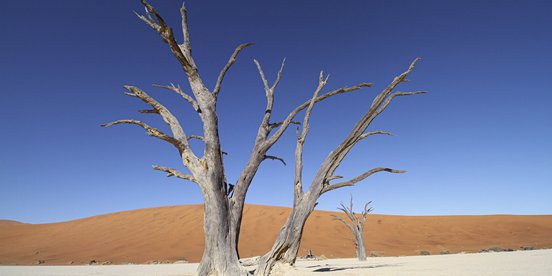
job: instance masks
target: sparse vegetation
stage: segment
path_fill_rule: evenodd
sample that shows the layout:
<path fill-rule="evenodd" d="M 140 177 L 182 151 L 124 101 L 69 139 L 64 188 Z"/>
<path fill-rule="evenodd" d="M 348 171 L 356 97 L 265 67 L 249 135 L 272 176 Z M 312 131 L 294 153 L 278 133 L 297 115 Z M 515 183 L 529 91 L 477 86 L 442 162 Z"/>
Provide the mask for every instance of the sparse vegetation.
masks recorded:
<path fill-rule="evenodd" d="M 480 250 L 481 253 L 490 252 L 507 252 L 514 251 L 513 249 L 509 248 L 493 247 L 489 248 Z"/>
<path fill-rule="evenodd" d="M 382 257 L 384 256 L 384 252 L 372 251 L 370 253 L 370 257 Z"/>
<path fill-rule="evenodd" d="M 420 251 L 420 255 L 425 256 L 430 255 L 432 254 L 428 251 L 424 250 L 422 251 Z"/>
<path fill-rule="evenodd" d="M 535 250 L 535 247 L 531 246 L 520 246 L 520 249 L 525 251 L 526 250 Z"/>
<path fill-rule="evenodd" d="M 449 252 L 451 251 L 446 250 L 444 250 L 439 253 L 442 255 L 452 254 Z"/>

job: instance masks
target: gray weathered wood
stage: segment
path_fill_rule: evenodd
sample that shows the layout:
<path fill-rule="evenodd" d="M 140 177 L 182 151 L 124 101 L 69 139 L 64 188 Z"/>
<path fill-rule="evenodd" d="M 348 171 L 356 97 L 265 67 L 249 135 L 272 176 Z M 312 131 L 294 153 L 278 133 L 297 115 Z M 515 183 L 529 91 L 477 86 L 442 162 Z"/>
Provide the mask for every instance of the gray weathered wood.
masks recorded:
<path fill-rule="evenodd" d="M 304 117 L 302 129 L 298 136 L 295 154 L 294 201 L 293 210 L 281 230 L 271 250 L 260 258 L 259 265 L 254 274 L 259 275 L 269 275 L 274 266 L 291 265 L 295 263 L 304 227 L 307 220 L 321 195 L 332 190 L 348 186 L 352 186 L 364 179 L 378 172 L 402 173 L 406 171 L 387 168 L 375 168 L 349 180 L 333 184 L 329 181 L 343 177 L 334 175 L 334 173 L 350 150 L 361 140 L 372 135 L 379 134 L 391 135 L 387 132 L 379 131 L 366 132 L 372 121 L 385 110 L 393 99 L 398 96 L 405 96 L 426 93 L 422 91 L 412 92 L 392 92 L 397 85 L 405 81 L 407 76 L 415 67 L 420 58 L 416 58 L 405 72 L 394 78 L 392 82 L 377 95 L 365 114 L 359 120 L 347 136 L 326 158 L 320 166 L 307 191 L 303 191 L 302 176 L 302 155 L 304 143 L 309 129 L 309 120 L 318 90 L 323 88 L 327 81 L 323 79 L 321 74 L 319 80 L 319 85 L 313 97 L 308 105 L 308 109 Z"/>
<path fill-rule="evenodd" d="M 171 130 L 171 134 L 165 133 L 138 120 L 119 120 L 103 125 L 133 124 L 144 128 L 149 135 L 168 142 L 176 147 L 182 160 L 182 164 L 190 173 L 185 173 L 173 168 L 154 166 L 156 170 L 166 172 L 168 176 L 173 176 L 197 183 L 203 195 L 205 215 L 204 219 L 205 247 L 204 254 L 198 269 L 198 275 L 243 275 L 247 273 L 238 260 L 238 241 L 246 194 L 261 163 L 267 159 L 283 161 L 280 157 L 268 154 L 272 146 L 276 143 L 291 124 L 301 124 L 293 120 L 300 111 L 307 110 L 302 126 L 304 135 L 301 144 L 305 140 L 308 129 L 308 120 L 315 104 L 333 96 L 358 90 L 365 87 L 370 87 L 372 83 L 363 83 L 338 89 L 319 95 L 327 80 L 323 80 L 321 75 L 319 87 L 312 98 L 292 110 L 283 120 L 273 122 L 272 117 L 275 91 L 282 77 L 285 59 L 282 64 L 274 82 L 270 85 L 258 61 L 255 61 L 261 76 L 267 101 L 266 106 L 249 159 L 234 186 L 226 181 L 219 132 L 216 105 L 225 75 L 237 59 L 238 54 L 253 43 L 240 44 L 234 51 L 221 71 L 211 92 L 204 83 L 192 55 L 187 11 L 184 4 L 181 9 L 183 43 L 178 43 L 172 29 L 152 6 L 144 0 L 140 0 L 146 9 L 146 15 L 135 14 L 143 21 L 159 34 L 183 69 L 190 87 L 186 94 L 181 87 L 172 84 L 167 86 L 155 85 L 176 92 L 189 103 L 201 119 L 203 130 L 203 135 L 187 135 L 180 123 L 171 112 L 140 88 L 133 86 L 124 86 L 128 91 L 127 95 L 138 98 L 149 105 L 151 109 L 144 109 L 139 113 L 158 114 Z M 288 236 L 279 239 L 285 245 L 279 250 L 285 253 L 285 260 L 295 260 L 304 223 L 314 207 L 319 196 L 330 189 L 353 185 L 366 177 L 362 175 L 356 178 L 329 186 L 324 190 L 325 185 L 329 185 L 329 181 L 340 177 L 332 175 L 343 158 L 356 142 L 372 134 L 364 132 L 364 121 L 360 126 L 351 132 L 355 134 L 346 140 L 343 146 L 334 151 L 323 164 L 321 172 L 314 182 L 322 183 L 311 188 L 306 193 L 302 192 L 301 176 L 302 171 L 296 169 L 296 198 L 292 215 L 288 220 L 289 231 L 281 231 Z M 374 117 L 381 113 L 394 97 L 420 93 L 422 92 L 397 92 L 387 97 L 393 86 L 381 99 L 377 98 L 372 105 L 376 108 L 371 112 Z M 198 139 L 204 142 L 203 154 L 194 153 L 189 144 L 189 139 Z M 399 76 L 396 80 L 397 84 L 405 80 Z M 302 156 L 302 144 L 301 151 L 295 156 Z M 392 170 L 383 168 L 387 171 L 396 172 Z"/>
<path fill-rule="evenodd" d="M 231 230 L 232 216 L 225 177 L 219 134 L 218 121 L 216 107 L 216 95 L 220 90 L 224 76 L 236 60 L 238 53 L 250 44 L 242 44 L 235 50 L 226 66 L 222 70 L 212 93 L 204 84 L 193 58 L 187 22 L 187 11 L 184 5 L 181 9 L 183 42 L 178 44 L 171 29 L 153 7 L 144 0 L 141 1 L 147 11 L 145 16 L 138 14 L 136 15 L 158 33 L 181 65 L 189 82 L 192 95 L 187 94 L 178 86 L 173 85 L 167 86 L 155 85 L 173 91 L 190 103 L 199 116 L 203 125 L 203 136 L 193 135 L 187 136 L 178 120 L 170 111 L 142 90 L 133 86 L 124 86 L 129 91 L 127 95 L 139 98 L 154 109 L 145 110 L 141 113 L 159 114 L 171 130 L 172 136 L 137 120 L 121 120 L 102 125 L 107 126 L 119 124 L 132 124 L 140 126 L 146 130 L 148 134 L 173 144 L 178 150 L 182 160 L 183 166 L 189 170 L 190 174 L 184 173 L 173 168 L 154 166 L 155 170 L 166 172 L 168 177 L 173 176 L 197 183 L 201 190 L 204 200 L 204 221 L 205 247 L 203 256 L 197 272 L 200 275 L 244 275 L 248 272 L 240 265 L 234 243 L 234 235 Z M 193 152 L 189 145 L 189 139 L 201 139 L 205 144 L 203 153 L 200 158 Z"/>
<path fill-rule="evenodd" d="M 355 245 L 356 249 L 356 255 L 359 261 L 366 261 L 366 252 L 365 243 L 363 235 L 367 214 L 371 212 L 373 209 L 368 207 L 371 201 L 366 203 L 360 218 L 354 213 L 353 208 L 353 198 L 351 194 L 350 202 L 349 206 L 345 206 L 342 202 L 338 209 L 344 212 L 348 216 L 349 222 L 340 216 L 332 215 L 334 219 L 341 222 L 348 228 L 352 231 L 354 238 Z"/>

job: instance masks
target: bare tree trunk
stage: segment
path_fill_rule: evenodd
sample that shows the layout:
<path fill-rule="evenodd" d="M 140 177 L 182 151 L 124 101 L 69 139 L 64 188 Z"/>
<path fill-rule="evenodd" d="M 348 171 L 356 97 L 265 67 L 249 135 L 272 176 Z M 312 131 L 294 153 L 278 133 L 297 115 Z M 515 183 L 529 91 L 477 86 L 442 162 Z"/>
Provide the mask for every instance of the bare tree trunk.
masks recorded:
<path fill-rule="evenodd" d="M 234 246 L 238 252 L 239 236 L 246 194 L 251 183 L 261 163 L 267 159 L 274 160 L 278 160 L 285 164 L 282 158 L 268 155 L 267 154 L 271 147 L 275 144 L 285 131 L 291 124 L 299 125 L 300 122 L 293 121 L 294 117 L 300 112 L 310 106 L 311 102 L 317 103 L 333 96 L 355 91 L 365 87 L 370 87 L 371 83 L 360 83 L 356 85 L 333 90 L 309 100 L 298 106 L 288 114 L 288 115 L 282 122 L 272 122 L 271 114 L 272 114 L 275 90 L 280 81 L 284 66 L 285 60 L 283 61 L 274 82 L 270 87 L 259 62 L 255 60 L 257 66 L 263 83 L 267 101 L 263 118 L 259 126 L 257 136 L 249 159 L 239 178 L 236 182 L 233 195 L 230 201 L 230 207 L 232 214 L 232 222 L 231 229 L 234 234 L 233 241 Z"/>
<path fill-rule="evenodd" d="M 231 220 L 230 212 L 226 195 L 217 191 L 204 191 L 205 199 L 204 209 L 205 213 L 204 218 L 205 246 L 203 256 L 197 271 L 198 275 L 246 275 L 247 273 L 243 267 L 239 264 L 237 253 L 232 242 L 232 233 L 230 228 Z"/>
<path fill-rule="evenodd" d="M 293 209 L 284 226 L 281 230 L 270 252 L 260 258 L 258 267 L 254 274 L 260 276 L 269 275 L 274 267 L 280 267 L 293 266 L 297 258 L 299 248 L 301 243 L 301 239 L 305 224 L 308 218 L 314 209 L 315 204 L 309 204 L 306 200 L 305 203 L 299 202 Z"/>
<path fill-rule="evenodd" d="M 216 108 L 217 96 L 220 91 L 222 82 L 226 73 L 235 61 L 239 52 L 252 43 L 241 44 L 237 47 L 226 65 L 221 71 L 214 89 L 210 91 L 203 82 L 193 58 L 189 37 L 186 8 L 182 5 L 181 12 L 182 22 L 183 42 L 179 44 L 176 40 L 172 29 L 150 4 L 142 0 L 147 14 L 137 16 L 158 33 L 170 49 L 186 74 L 193 96 L 186 93 L 179 87 L 172 84 L 168 86 L 156 85 L 155 86 L 168 89 L 178 94 L 188 102 L 198 114 L 203 125 L 203 136 L 193 135 L 187 136 L 182 126 L 173 114 L 165 107 L 139 88 L 131 86 L 124 86 L 128 91 L 127 95 L 138 98 L 150 105 L 153 109 L 139 111 L 148 114 L 159 114 L 171 130 L 172 136 L 137 120 L 121 120 L 102 125 L 107 126 L 119 124 L 132 124 L 140 126 L 146 130 L 149 135 L 168 142 L 177 148 L 183 164 L 192 174 L 182 173 L 176 169 L 154 165 L 154 169 L 166 172 L 168 176 L 173 176 L 194 182 L 200 186 L 204 200 L 204 222 L 205 244 L 204 254 L 197 271 L 198 275 L 246 275 L 247 271 L 240 265 L 234 242 L 235 233 L 233 232 L 231 207 L 228 196 L 228 184 L 225 177 L 219 133 L 218 120 Z M 188 141 L 193 138 L 201 140 L 205 143 L 202 157 L 198 157 L 191 149 Z"/>
<path fill-rule="evenodd" d="M 368 207 L 371 202 L 366 203 L 360 219 L 353 211 L 353 198 L 351 194 L 350 203 L 348 207 L 341 203 L 341 205 L 338 209 L 344 212 L 347 216 L 350 222 L 346 221 L 346 220 L 339 216 L 333 215 L 334 219 L 342 222 L 345 226 L 351 230 L 354 237 L 354 241 L 356 249 L 356 255 L 359 261 L 366 261 L 366 252 L 364 239 L 363 234 L 366 221 L 367 214 L 373 210 Z"/>
<path fill-rule="evenodd" d="M 318 96 L 328 79 L 323 80 L 321 72 L 319 86 L 312 99 L 297 107 L 281 122 L 271 122 L 274 95 L 274 91 L 280 80 L 284 64 L 283 62 L 273 85 L 269 86 L 259 63 L 255 60 L 264 85 L 267 101 L 266 107 L 249 161 L 234 186 L 227 182 L 225 176 L 218 127 L 218 121 L 216 108 L 217 100 L 225 74 L 234 63 L 239 52 L 253 43 L 245 43 L 236 48 L 227 63 L 222 69 L 212 91 L 207 88 L 202 80 L 192 55 L 187 19 L 187 11 L 184 5 L 181 9 L 183 42 L 177 43 L 172 29 L 150 4 L 145 0 L 141 0 L 146 10 L 145 15 L 136 15 L 160 35 L 182 67 L 190 84 L 191 96 L 175 85 L 166 86 L 154 85 L 175 92 L 188 102 L 198 114 L 203 124 L 203 136 L 193 135 L 188 136 L 175 116 L 165 107 L 141 89 L 133 86 L 124 86 L 128 91 L 127 95 L 138 98 L 153 108 L 139 111 L 145 114 L 158 114 L 169 127 L 173 135 L 167 134 L 141 121 L 128 119 L 115 121 L 101 126 L 109 126 L 123 124 L 130 124 L 142 127 L 149 135 L 170 143 L 178 150 L 183 165 L 191 173 L 185 173 L 173 168 L 153 166 L 155 170 L 166 172 L 169 177 L 173 176 L 196 183 L 200 186 L 205 204 L 205 252 L 198 270 L 199 275 L 239 275 L 245 273 L 238 261 L 238 241 L 245 199 L 248 189 L 262 161 L 267 159 L 278 160 L 285 164 L 283 158 L 267 155 L 269 150 L 291 124 L 301 124 L 292 120 L 301 111 L 307 108 L 301 137 L 298 141 L 296 156 L 296 180 L 294 184 L 294 217 L 288 221 L 290 230 L 282 232 L 282 246 L 275 246 L 275 250 L 289 253 L 281 254 L 272 254 L 267 260 L 283 257 L 288 263 L 294 263 L 303 227 L 317 200 L 322 193 L 345 186 L 352 186 L 357 182 L 378 171 L 401 172 L 385 168 L 377 168 L 348 181 L 330 185 L 328 181 L 338 178 L 332 175 L 338 165 L 354 144 L 372 134 L 388 134 L 383 132 L 362 133 L 373 119 L 384 109 L 394 97 L 423 93 L 424 92 L 397 92 L 387 96 L 398 83 L 402 82 L 414 66 L 415 61 L 408 72 L 396 78 L 390 86 L 377 96 L 370 109 L 345 140 L 324 162 L 311 186 L 308 198 L 303 195 L 301 180 L 302 165 L 297 156 L 302 156 L 302 148 L 308 129 L 308 119 L 314 104 L 332 96 L 357 90 L 364 87 L 370 87 L 371 83 L 361 83 L 354 86 L 337 89 Z M 188 143 L 188 139 L 199 139 L 205 143 L 203 157 L 196 156 Z"/>
<path fill-rule="evenodd" d="M 367 257 L 366 255 L 366 251 L 364 239 L 362 232 L 359 232 L 355 238 L 357 255 L 358 260 L 362 261 L 366 261 Z"/>
<path fill-rule="evenodd" d="M 353 128 L 347 136 L 326 158 L 320 166 L 307 192 L 303 190 L 302 176 L 303 164 L 303 146 L 309 130 L 309 120 L 316 98 L 328 81 L 328 77 L 324 78 L 320 71 L 319 83 L 305 113 L 302 125 L 302 131 L 297 133 L 297 142 L 295 154 L 294 201 L 293 210 L 281 231 L 270 252 L 261 258 L 255 275 L 269 275 L 274 267 L 294 264 L 297 257 L 297 253 L 305 224 L 315 205 L 321 195 L 332 190 L 348 186 L 352 186 L 377 172 L 405 173 L 405 171 L 381 167 L 372 169 L 347 181 L 331 184 L 330 181 L 343 177 L 337 176 L 334 173 L 350 150 L 361 140 L 376 134 L 382 134 L 391 135 L 387 132 L 381 131 L 364 132 L 375 118 L 386 109 L 390 102 L 397 96 L 405 96 L 426 93 L 422 91 L 410 92 L 392 92 L 397 85 L 405 81 L 407 76 L 414 68 L 419 58 L 412 62 L 407 71 L 394 78 L 392 82 L 376 96 L 369 109 Z M 356 254 L 360 257 L 365 256 L 365 252 L 363 253 L 359 250 Z M 364 245 L 363 240 L 358 246 Z"/>

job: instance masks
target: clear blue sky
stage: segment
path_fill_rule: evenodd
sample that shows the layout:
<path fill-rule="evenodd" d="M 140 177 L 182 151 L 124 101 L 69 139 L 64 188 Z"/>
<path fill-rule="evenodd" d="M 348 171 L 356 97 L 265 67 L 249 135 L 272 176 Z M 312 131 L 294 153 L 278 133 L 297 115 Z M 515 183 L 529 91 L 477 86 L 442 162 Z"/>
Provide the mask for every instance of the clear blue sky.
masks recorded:
<path fill-rule="evenodd" d="M 265 104 L 261 81 L 252 60 L 257 57 L 272 80 L 282 58 L 287 57 L 283 80 L 276 93 L 275 118 L 281 118 L 312 94 L 320 69 L 331 74 L 328 89 L 370 81 L 375 87 L 331 99 L 315 107 L 311 121 L 311 131 L 306 143 L 305 176 L 308 181 L 324 157 L 336 146 L 370 104 L 374 95 L 417 56 L 424 58 L 401 90 L 428 90 L 431 94 L 397 99 L 371 127 L 395 133 L 396 137 L 373 137 L 358 144 L 339 169 L 339 174 L 351 178 L 377 165 L 409 170 L 405 175 L 378 174 L 355 186 L 323 195 L 318 208 L 332 211 L 353 192 L 356 202 L 374 200 L 375 213 L 412 215 L 475 214 L 552 214 L 552 93 L 551 89 L 552 43 L 552 4 L 548 1 L 338 1 L 234 1 L 207 1 L 187 0 L 194 53 L 203 78 L 210 87 L 236 45 L 251 41 L 257 44 L 245 50 L 227 76 L 220 97 L 219 107 L 222 142 L 226 152 L 227 176 L 233 183 L 247 160 Z M 170 145 L 146 135 L 140 128 L 131 126 L 100 128 L 99 124 L 118 119 L 137 118 L 163 128 L 160 118 L 136 113 L 144 104 L 122 94 L 124 83 L 140 86 L 176 112 L 189 134 L 201 134 L 198 119 L 186 102 L 167 91 L 150 87 L 150 83 L 187 85 L 182 71 L 159 36 L 135 17 L 131 10 L 144 11 L 138 0 L 131 1 L 4 1 L 0 21 L 0 86 L 3 106 L 0 110 L 0 218 L 36 223 L 59 221 L 124 210 L 158 206 L 201 203 L 200 190 L 191 183 L 171 178 L 151 169 L 151 165 L 180 166 L 178 155 Z M 271 152 L 288 160 L 288 166 L 268 160 L 261 166 L 248 195 L 247 203 L 291 206 L 295 133 L 290 130 Z M 179 34 L 179 1 L 151 1 Z"/>

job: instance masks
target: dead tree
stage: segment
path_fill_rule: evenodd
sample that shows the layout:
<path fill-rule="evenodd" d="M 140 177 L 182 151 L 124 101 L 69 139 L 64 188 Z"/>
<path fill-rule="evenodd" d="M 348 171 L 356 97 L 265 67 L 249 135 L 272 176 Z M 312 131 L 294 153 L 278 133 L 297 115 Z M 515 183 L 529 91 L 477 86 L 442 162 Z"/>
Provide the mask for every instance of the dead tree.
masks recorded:
<path fill-rule="evenodd" d="M 297 130 L 297 139 L 295 155 L 294 198 L 294 203 L 292 211 L 270 251 L 260 259 L 256 275 L 268 275 L 275 265 L 293 265 L 296 260 L 304 227 L 307 220 L 321 195 L 327 192 L 344 187 L 351 186 L 378 172 L 402 173 L 407 171 L 381 167 L 373 168 L 358 176 L 338 183 L 329 183 L 334 180 L 344 178 L 333 174 L 346 156 L 358 142 L 370 136 L 378 134 L 391 135 L 384 131 L 375 131 L 365 132 L 373 120 L 385 110 L 394 98 L 404 96 L 427 93 L 423 91 L 407 92 L 393 92 L 396 86 L 405 81 L 409 73 L 413 71 L 420 58 L 416 58 L 405 72 L 394 78 L 392 82 L 377 95 L 365 114 L 361 117 L 348 135 L 325 159 L 320 166 L 307 191 L 304 191 L 302 174 L 303 164 L 303 148 L 309 129 L 309 121 L 315 100 L 328 81 L 328 77 L 320 73 L 319 83 L 304 116 L 301 131 Z"/>
<path fill-rule="evenodd" d="M 368 207 L 371 201 L 366 203 L 363 211 L 360 218 L 354 213 L 353 208 L 353 199 L 351 194 L 350 203 L 348 207 L 341 203 L 338 209 L 345 213 L 350 221 L 350 222 L 347 221 L 340 216 L 332 215 L 335 218 L 333 219 L 341 222 L 348 228 L 352 231 L 354 237 L 354 241 L 356 249 L 356 255 L 359 261 L 366 261 L 366 252 L 364 239 L 363 235 L 366 218 L 367 214 L 371 212 L 372 208 Z"/>
<path fill-rule="evenodd" d="M 170 128 L 171 134 L 166 133 L 139 120 L 119 120 L 104 124 L 102 126 L 125 124 L 140 126 L 149 135 L 167 142 L 176 148 L 188 173 L 182 172 L 176 169 L 162 166 L 153 166 L 153 169 L 165 172 L 168 177 L 172 176 L 196 183 L 200 187 L 204 200 L 204 219 L 205 249 L 198 271 L 198 275 L 239 275 L 247 273 L 239 263 L 237 247 L 246 193 L 261 163 L 267 159 L 284 161 L 280 158 L 266 154 L 283 134 L 290 124 L 297 124 L 293 119 L 300 112 L 309 106 L 333 96 L 357 90 L 371 85 L 364 83 L 331 91 L 316 97 L 298 106 L 282 121 L 273 122 L 271 116 L 275 90 L 281 79 L 284 63 L 283 62 L 272 85 L 268 83 L 259 63 L 255 61 L 263 82 L 267 102 L 249 160 L 234 185 L 227 183 L 224 173 L 223 156 L 219 134 L 217 108 L 217 101 L 225 75 L 235 62 L 238 54 L 253 43 L 240 44 L 234 51 L 226 64 L 221 70 L 213 89 L 209 89 L 202 80 L 192 54 L 188 24 L 187 10 L 183 4 L 181 11 L 183 43 L 178 43 L 173 30 L 150 4 L 142 0 L 146 15 L 135 14 L 143 21 L 159 34 L 183 69 L 190 87 L 191 95 L 179 86 L 172 85 L 153 85 L 174 92 L 183 98 L 197 113 L 203 125 L 203 136 L 187 135 L 177 118 L 164 106 L 143 90 L 135 86 L 125 85 L 126 95 L 137 98 L 149 105 L 151 109 L 141 110 L 140 113 L 159 115 Z M 189 139 L 198 139 L 204 143 L 203 155 L 199 156 L 194 153 L 189 144 Z"/>

